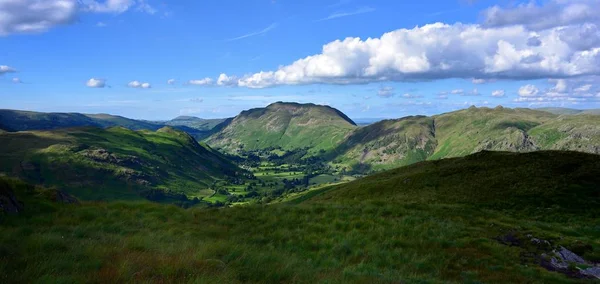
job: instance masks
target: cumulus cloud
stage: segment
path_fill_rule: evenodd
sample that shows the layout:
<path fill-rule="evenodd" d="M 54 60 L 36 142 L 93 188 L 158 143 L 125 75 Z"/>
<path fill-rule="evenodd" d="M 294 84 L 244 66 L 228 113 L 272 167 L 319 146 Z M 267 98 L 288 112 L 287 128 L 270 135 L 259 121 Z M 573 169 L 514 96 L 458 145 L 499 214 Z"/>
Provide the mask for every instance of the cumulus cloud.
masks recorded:
<path fill-rule="evenodd" d="M 452 94 L 463 94 L 464 92 L 464 90 L 462 89 L 456 89 L 449 92 Z"/>
<path fill-rule="evenodd" d="M 534 96 L 538 94 L 539 90 L 535 85 L 529 84 L 519 88 L 518 92 L 519 96 L 524 97 L 530 97 Z"/>
<path fill-rule="evenodd" d="M 76 0 L 21 0 L 17 1 L 13 0 L 0 0 L 0 36 L 4 36 L 15 33 L 33 33 L 45 31 L 55 26 L 67 24 L 73 22 L 77 17 L 78 4 Z"/>
<path fill-rule="evenodd" d="M 122 13 L 134 7 L 139 11 L 153 14 L 157 11 L 148 4 L 146 0 L 107 0 L 103 1 L 95 0 L 0 0 L 0 36 L 4 36 L 17 33 L 36 33 L 46 31 L 56 26 L 69 24 L 75 22 L 80 12 L 97 13 Z M 106 26 L 101 21 L 96 25 L 99 27 Z"/>
<path fill-rule="evenodd" d="M 13 77 L 11 81 L 14 83 L 18 84 L 22 83 L 21 79 L 16 77 L 14 79 Z"/>
<path fill-rule="evenodd" d="M 135 80 L 128 83 L 128 87 L 135 88 L 139 88 L 146 89 L 151 88 L 151 87 L 150 83 L 137 81 L 138 80 Z"/>
<path fill-rule="evenodd" d="M 473 84 L 483 84 L 487 82 L 485 79 L 479 79 L 473 78 L 472 81 Z"/>
<path fill-rule="evenodd" d="M 555 0 L 545 2 L 540 5 L 533 1 L 525 4 L 520 4 L 514 7 L 508 8 L 503 8 L 499 6 L 494 6 L 483 11 L 484 19 L 484 25 L 490 27 L 494 27 L 514 25 L 521 25 L 532 30 L 541 30 L 555 27 L 573 25 L 588 22 L 600 23 L 600 13 L 596 12 L 600 10 L 600 2 L 596 0 Z"/>
<path fill-rule="evenodd" d="M 195 85 L 203 85 L 201 86 L 207 85 L 211 85 L 213 83 L 213 79 L 207 77 L 207 78 L 200 79 L 194 80 L 190 80 L 189 79 L 188 84 Z"/>
<path fill-rule="evenodd" d="M 563 27 L 534 32 L 522 26 L 490 27 L 457 23 L 452 25 L 437 23 L 411 29 L 401 29 L 386 33 L 379 38 L 348 38 L 331 42 L 323 46 L 321 53 L 303 58 L 272 71 L 264 71 L 240 77 L 237 81 L 238 87 L 261 88 L 283 85 L 293 85 L 322 83 L 331 84 L 356 84 L 387 81 L 424 81 L 453 78 L 477 78 L 478 82 L 498 79 L 521 80 L 530 79 L 572 77 L 591 74 L 600 74 L 600 32 L 596 33 L 593 24 L 568 27 L 574 31 L 565 32 Z M 537 46 L 531 44 L 530 39 L 533 33 L 541 43 Z M 582 34 L 598 40 L 583 39 Z"/>
<path fill-rule="evenodd" d="M 390 86 L 384 86 L 380 88 L 377 93 L 378 96 L 384 98 L 389 98 L 395 95 L 394 88 Z"/>
<path fill-rule="evenodd" d="M 90 87 L 91 88 L 104 88 L 106 85 L 106 80 L 102 79 L 95 78 L 91 78 L 86 82 L 86 86 Z"/>
<path fill-rule="evenodd" d="M 503 90 L 496 90 L 492 91 L 491 95 L 494 97 L 504 97 L 505 95 L 505 91 Z"/>
<path fill-rule="evenodd" d="M 9 66 L 5 65 L 0 65 L 0 75 L 4 75 L 3 74 L 16 72 L 17 71 L 13 68 Z"/>
<path fill-rule="evenodd" d="M 237 85 L 237 78 L 234 76 L 228 76 L 225 74 L 220 74 L 217 80 L 217 85 L 222 86 L 233 86 Z"/>
<path fill-rule="evenodd" d="M 174 79 L 169 79 L 168 81 L 167 79 L 167 84 L 171 85 L 175 84 L 176 80 Z"/>

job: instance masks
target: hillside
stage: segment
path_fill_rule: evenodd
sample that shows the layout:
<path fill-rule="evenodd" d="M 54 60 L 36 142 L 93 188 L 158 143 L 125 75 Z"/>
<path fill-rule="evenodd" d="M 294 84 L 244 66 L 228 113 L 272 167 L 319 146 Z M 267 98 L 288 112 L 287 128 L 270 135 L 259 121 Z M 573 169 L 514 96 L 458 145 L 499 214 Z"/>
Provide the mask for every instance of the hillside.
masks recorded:
<path fill-rule="evenodd" d="M 0 124 L 1 124 L 13 131 L 42 130 L 48 130 L 73 127 L 93 126 L 98 127 L 105 127 L 120 126 L 135 130 L 147 129 L 150 130 L 157 130 L 163 126 L 151 123 L 108 114 L 92 114 L 70 113 L 48 113 L 28 111 L 12 110 L 4 109 L 0 111 Z"/>
<path fill-rule="evenodd" d="M 545 108 L 540 108 L 536 109 L 539 110 L 548 112 L 559 115 L 568 115 L 587 114 L 592 114 L 596 115 L 600 114 L 600 109 L 591 109 L 583 110 L 567 108 L 555 107 L 549 107 Z"/>
<path fill-rule="evenodd" d="M 334 150 L 327 153 L 327 159 L 335 164 L 362 168 L 363 171 L 386 169 L 421 161 L 464 156 L 484 150 L 524 152 L 540 150 L 568 150 L 592 153 L 600 153 L 600 121 L 597 116 L 587 114 L 569 115 L 562 116 L 539 110 L 523 109 L 473 107 L 466 109 L 430 117 L 418 116 L 392 120 L 385 120 L 355 130 Z"/>
<path fill-rule="evenodd" d="M 600 215 L 600 155 L 575 152 L 543 151 L 524 153 L 483 151 L 464 157 L 422 162 L 372 175 L 349 183 L 326 189 L 325 193 L 316 196 L 308 202 L 349 203 L 362 202 L 366 200 L 370 202 L 436 204 L 460 204 L 491 209 L 504 210 L 508 212 L 526 212 L 534 219 L 549 219 L 561 215 L 587 216 L 592 217 Z"/>
<path fill-rule="evenodd" d="M 433 120 L 432 118 L 421 116 L 413 116 L 394 120 L 385 120 L 357 129 L 353 132 L 337 147 L 331 153 L 335 159 L 334 163 L 350 164 L 358 162 L 362 164 L 369 165 L 378 168 L 382 166 L 385 168 L 390 167 L 401 166 L 425 160 L 433 154 L 436 144 Z"/>
<path fill-rule="evenodd" d="M 134 131 L 120 127 L 103 129 L 87 127 L 49 131 L 9 132 L 0 134 L 0 172 L 22 178 L 27 181 L 48 186 L 56 186 L 83 199 L 104 200 L 120 199 L 159 198 L 163 192 L 176 193 L 183 193 L 189 196 L 204 197 L 211 195 L 213 191 L 208 189 L 215 181 L 239 179 L 244 172 L 231 163 L 219 153 L 201 145 L 186 133 L 167 127 L 154 132 L 147 130 Z"/>
<path fill-rule="evenodd" d="M 569 152 L 540 152 L 523 154 L 499 152 L 483 152 L 466 157 L 424 162 L 378 174 L 343 185 L 312 191 L 292 203 L 263 206 L 239 206 L 217 209 L 185 209 L 145 202 L 61 204 L 35 192 L 44 191 L 13 181 L 3 183 L 0 176 L 0 192 L 13 192 L 25 209 L 17 215 L 0 215 L 0 280 L 15 282 L 93 282 L 296 283 L 595 283 L 591 272 L 600 263 L 600 237 L 597 226 L 600 203 L 600 159 L 597 155 Z M 584 260 L 564 263 L 564 268 L 552 269 L 552 263 L 561 263 L 558 250 L 572 252 Z"/>
<path fill-rule="evenodd" d="M 273 147 L 280 147 L 284 149 L 309 148 L 313 151 L 332 149 L 341 143 L 351 131 L 357 127 L 346 115 L 331 107 L 311 104 L 285 103 L 279 101 L 264 108 L 259 108 L 243 111 L 220 130 L 206 139 L 207 143 L 213 147 L 222 149 L 228 152 L 234 152 L 238 149 L 250 150 L 263 149 Z"/>

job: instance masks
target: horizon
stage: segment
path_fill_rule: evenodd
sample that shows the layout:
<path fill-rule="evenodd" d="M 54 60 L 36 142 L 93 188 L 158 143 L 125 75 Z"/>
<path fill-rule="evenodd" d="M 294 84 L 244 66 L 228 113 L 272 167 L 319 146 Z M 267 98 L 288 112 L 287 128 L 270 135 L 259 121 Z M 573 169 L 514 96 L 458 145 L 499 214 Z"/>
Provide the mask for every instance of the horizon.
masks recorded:
<path fill-rule="evenodd" d="M 246 109 L 260 107 L 276 101 L 291 101 L 329 105 L 354 118 L 394 118 L 412 115 L 431 115 L 462 109 L 471 105 L 537 108 L 558 107 L 581 109 L 600 109 L 600 42 L 599 17 L 590 11 L 599 10 L 600 2 L 587 0 L 565 1 L 438 1 L 418 3 L 399 3 L 387 1 L 344 0 L 289 2 L 266 0 L 242 2 L 230 1 L 202 3 L 191 1 L 173 3 L 156 0 L 117 0 L 103 1 L 49 0 L 39 7 L 28 0 L 17 3 L 0 1 L 0 10 L 11 17 L 0 21 L 0 96 L 2 108 L 49 112 L 106 113 L 139 119 L 164 120 L 183 115 L 210 118 L 231 117 Z"/>
<path fill-rule="evenodd" d="M 131 117 L 113 113 L 106 113 L 102 112 L 96 113 L 65 112 L 50 112 L 40 111 L 40 113 L 73 113 L 93 115 L 108 115 L 117 116 L 142 121 L 156 121 L 156 122 L 173 120 L 182 117 L 188 117 L 204 119 L 226 119 L 235 117 L 241 113 L 241 112 L 250 109 L 246 109 L 232 116 L 224 117 L 210 117 L 210 118 L 192 115 L 179 115 L 171 118 L 161 119 Z M 405 116 L 395 117 L 354 117 L 348 116 L 352 121 L 360 123 L 370 123 L 382 120 L 392 120 L 417 115 L 424 115 L 422 114 L 410 114 Z M 444 112 L 425 115 L 426 116 L 433 116 L 467 109 L 471 107 L 492 109 L 498 107 L 509 108 L 502 105 L 490 106 L 477 106 L 474 105 Z M 577 108 L 555 107 L 542 107 L 538 108 L 522 107 L 513 107 L 512 109 L 522 108 L 542 111 L 549 108 L 565 109 L 581 111 L 590 110 L 597 110 L 594 108 Z M 298 102 L 277 101 L 257 108 L 265 108 L 270 105 L 276 103 L 293 104 Z M 38 111 L 22 109 L 0 109 L 1 110 L 6 110 L 30 112 L 38 112 Z M 302 105 L 313 104 L 319 106 L 325 106 L 332 107 L 334 106 L 310 103 L 297 103 Z M 340 111 L 345 114 L 344 112 L 338 109 Z"/>

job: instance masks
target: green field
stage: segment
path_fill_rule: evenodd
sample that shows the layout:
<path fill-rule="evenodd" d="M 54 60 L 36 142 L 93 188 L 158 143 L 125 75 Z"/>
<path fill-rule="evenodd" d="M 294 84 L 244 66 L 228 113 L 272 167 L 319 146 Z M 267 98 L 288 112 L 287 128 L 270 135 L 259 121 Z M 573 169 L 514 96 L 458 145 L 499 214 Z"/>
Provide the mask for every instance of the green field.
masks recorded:
<path fill-rule="evenodd" d="M 16 193 L 28 209 L 16 216 L 2 215 L 0 222 L 0 281 L 13 283 L 26 282 L 81 282 L 102 283 L 113 282 L 266 283 L 294 282 L 299 283 L 414 283 L 574 283 L 582 280 L 547 270 L 539 265 L 541 254 L 551 249 L 528 245 L 530 236 L 549 241 L 553 247 L 564 246 L 592 262 L 600 262 L 599 198 L 600 158 L 595 155 L 567 152 L 540 152 L 528 154 L 494 153 L 486 152 L 462 158 L 426 162 L 386 172 L 345 184 L 313 190 L 290 202 L 265 206 L 248 205 L 217 209 L 184 209 L 173 206 L 141 202 L 86 203 L 78 205 L 53 204 L 32 188 L 13 182 L 3 185 Z M 520 242 L 505 243 L 512 238 Z"/>

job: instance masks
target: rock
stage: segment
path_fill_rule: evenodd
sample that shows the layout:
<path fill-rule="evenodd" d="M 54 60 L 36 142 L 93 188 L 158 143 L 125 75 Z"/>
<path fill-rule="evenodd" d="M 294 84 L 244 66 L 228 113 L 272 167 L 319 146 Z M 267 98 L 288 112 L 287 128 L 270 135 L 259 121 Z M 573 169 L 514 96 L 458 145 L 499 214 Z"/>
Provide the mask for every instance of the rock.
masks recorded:
<path fill-rule="evenodd" d="M 600 267 L 593 267 L 585 269 L 584 269 L 579 272 L 582 274 L 590 277 L 594 277 L 600 279 Z"/>
<path fill-rule="evenodd" d="M 15 196 L 14 196 L 11 191 L 10 193 L 9 193 L 4 192 L 0 193 L 0 212 L 8 213 L 11 214 L 15 214 L 21 212 L 23 208 L 23 204 L 17 200 Z"/>
<path fill-rule="evenodd" d="M 581 264 L 586 264 L 586 261 L 581 257 L 567 249 L 561 246 L 559 251 L 558 252 L 554 251 L 557 255 L 563 262 Z"/>
<path fill-rule="evenodd" d="M 79 202 L 76 198 L 66 193 L 59 190 L 56 190 L 55 193 L 53 200 L 55 202 L 67 204 L 78 204 Z"/>
<path fill-rule="evenodd" d="M 21 212 L 23 209 L 23 203 L 17 200 L 17 199 L 10 187 L 6 184 L 0 182 L 0 213 L 5 212 L 3 213 L 15 214 Z"/>

